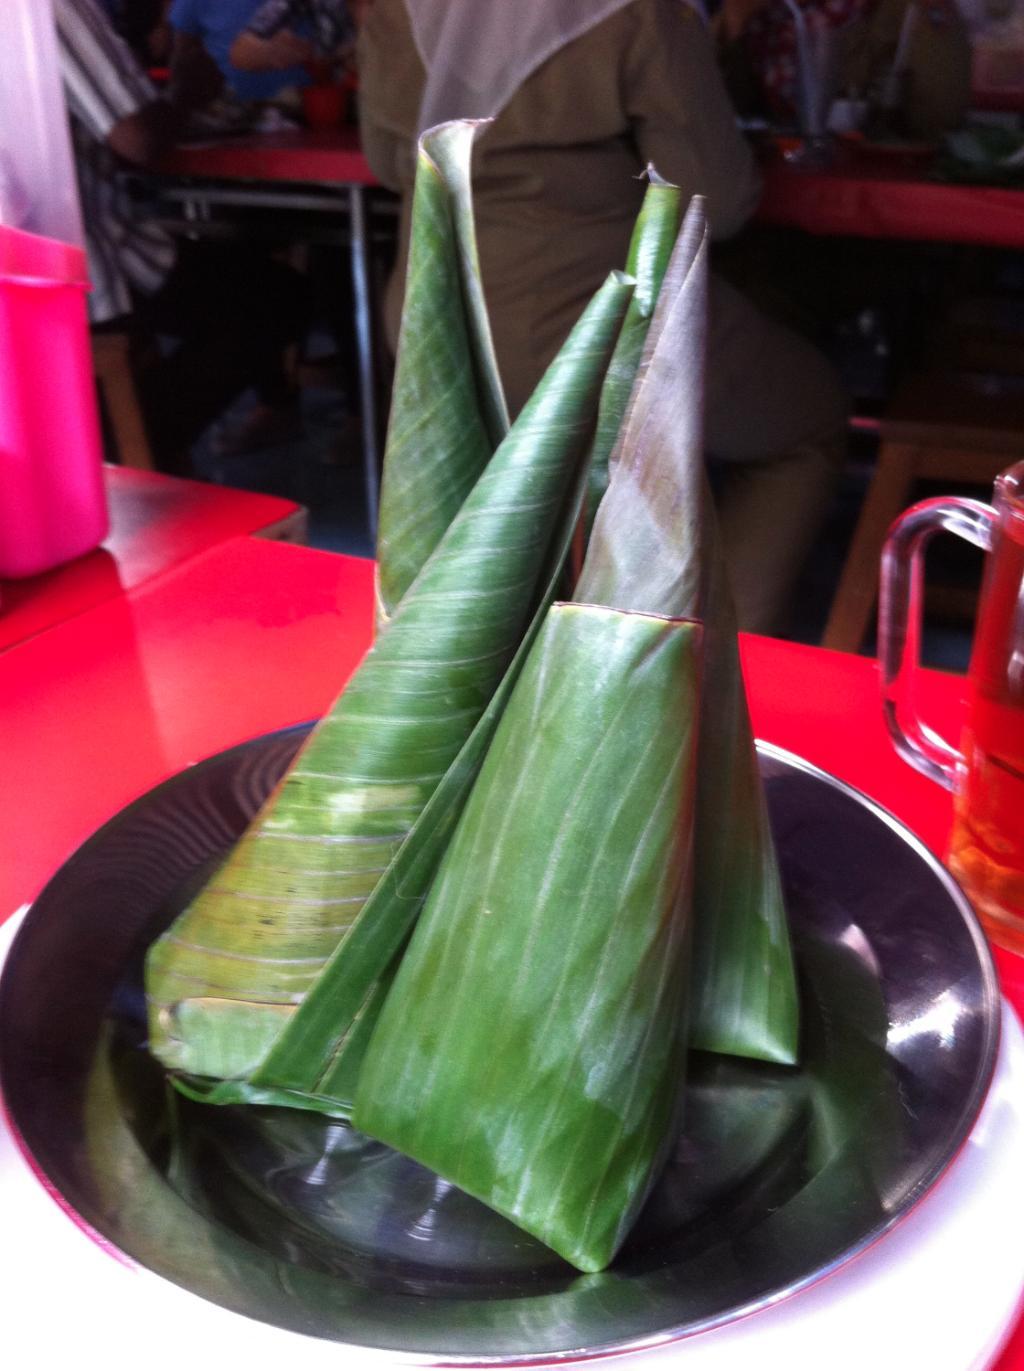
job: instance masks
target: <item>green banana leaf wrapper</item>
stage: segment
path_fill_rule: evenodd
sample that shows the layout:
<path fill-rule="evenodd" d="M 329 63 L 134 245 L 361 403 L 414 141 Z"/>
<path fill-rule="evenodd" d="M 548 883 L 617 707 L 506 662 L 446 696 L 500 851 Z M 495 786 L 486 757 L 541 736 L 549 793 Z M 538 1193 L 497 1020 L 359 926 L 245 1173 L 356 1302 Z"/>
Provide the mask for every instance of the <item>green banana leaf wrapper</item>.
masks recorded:
<path fill-rule="evenodd" d="M 696 197 L 687 212 L 647 338 L 631 400 L 610 465 L 610 483 L 600 506 L 574 599 L 702 620 L 705 629 L 695 850 L 695 938 L 691 1046 L 791 1065 L 797 1058 L 799 1020 L 796 981 L 776 857 L 769 826 L 743 684 L 734 613 L 703 468 L 703 380 L 705 361 L 708 238 L 702 202 Z"/>
<path fill-rule="evenodd" d="M 605 1268 L 631 1226 L 674 1134 L 684 1078 L 685 1017 L 700 626 L 689 622 L 583 605 L 552 607 L 500 725 L 383 1009 L 360 1076 L 354 1119 L 356 1126 L 425 1164 L 538 1237 L 584 1272 Z M 601 678 L 601 692 L 579 691 L 578 681 Z"/>
<path fill-rule="evenodd" d="M 649 183 L 631 240 L 625 271 L 637 282 L 602 389 L 588 478 L 585 530 L 588 537 L 599 505 L 608 485 L 610 460 L 617 441 L 635 382 L 649 328 L 666 270 L 677 238 L 682 212 L 680 189 L 662 179 L 652 165 L 647 171 Z"/>
<path fill-rule="evenodd" d="M 458 120 L 426 132 L 419 145 L 406 289 L 385 451 L 377 541 L 378 565 L 378 619 L 386 622 L 447 529 L 510 426 L 482 292 L 472 210 L 470 167 L 472 145 L 481 123 Z"/>

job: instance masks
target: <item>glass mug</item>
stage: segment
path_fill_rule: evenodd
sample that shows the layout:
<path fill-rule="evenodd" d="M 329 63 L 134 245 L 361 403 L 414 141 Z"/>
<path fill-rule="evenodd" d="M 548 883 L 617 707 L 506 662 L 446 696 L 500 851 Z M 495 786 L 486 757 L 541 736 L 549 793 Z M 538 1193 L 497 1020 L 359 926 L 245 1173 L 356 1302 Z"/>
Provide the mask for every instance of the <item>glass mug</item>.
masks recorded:
<path fill-rule="evenodd" d="M 1000 475 L 995 484 L 993 505 L 954 497 L 927 500 L 910 508 L 893 523 L 883 552 L 880 603 L 879 653 L 886 720 L 897 751 L 921 772 L 954 792 L 954 820 L 946 862 L 972 901 L 991 941 L 1024 954 L 1024 461 Z M 939 531 L 954 532 L 988 553 L 968 677 L 967 713 L 959 752 L 917 718 L 913 703 L 913 680 L 919 650 L 923 585 L 923 553 L 931 537 Z"/>

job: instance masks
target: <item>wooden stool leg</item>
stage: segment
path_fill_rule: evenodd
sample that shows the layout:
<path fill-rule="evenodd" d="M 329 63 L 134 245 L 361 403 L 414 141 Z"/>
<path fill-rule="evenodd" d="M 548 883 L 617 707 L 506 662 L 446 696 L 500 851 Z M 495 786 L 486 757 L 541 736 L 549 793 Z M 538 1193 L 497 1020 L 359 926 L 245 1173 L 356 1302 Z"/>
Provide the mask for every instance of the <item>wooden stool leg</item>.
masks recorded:
<path fill-rule="evenodd" d="M 93 342 L 94 367 L 115 439 L 120 462 L 123 466 L 154 470 L 154 463 L 136 391 L 130 363 L 128 339 L 120 335 L 98 335 Z"/>
<path fill-rule="evenodd" d="M 915 447 L 890 442 L 881 444 L 876 469 L 865 498 L 836 593 L 832 603 L 822 642 L 825 647 L 854 652 L 858 650 L 865 634 L 877 594 L 881 552 L 890 525 L 907 503 L 915 475 L 917 451 Z"/>

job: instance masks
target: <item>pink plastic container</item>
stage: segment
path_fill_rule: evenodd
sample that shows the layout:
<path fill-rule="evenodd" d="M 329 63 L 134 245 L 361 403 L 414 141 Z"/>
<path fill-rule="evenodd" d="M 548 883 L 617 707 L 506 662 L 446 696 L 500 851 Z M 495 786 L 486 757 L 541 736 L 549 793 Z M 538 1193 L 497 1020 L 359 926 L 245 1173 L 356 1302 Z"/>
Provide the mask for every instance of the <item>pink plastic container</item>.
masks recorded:
<path fill-rule="evenodd" d="M 0 225 L 0 578 L 23 578 L 53 568 L 97 547 L 109 529 L 102 470 L 102 454 L 85 303 L 88 281 L 84 250 L 66 243 Z"/>

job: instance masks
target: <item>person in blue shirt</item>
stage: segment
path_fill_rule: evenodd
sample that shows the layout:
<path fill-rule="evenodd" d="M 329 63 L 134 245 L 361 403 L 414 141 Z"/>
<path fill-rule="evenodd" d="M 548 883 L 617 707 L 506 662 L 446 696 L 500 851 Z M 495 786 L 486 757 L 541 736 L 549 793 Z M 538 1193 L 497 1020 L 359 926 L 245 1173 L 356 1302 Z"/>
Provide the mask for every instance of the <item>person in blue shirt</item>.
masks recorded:
<path fill-rule="evenodd" d="M 300 64 L 270 70 L 242 71 L 232 64 L 230 52 L 233 41 L 247 27 L 262 4 L 262 0 L 173 0 L 168 17 L 175 34 L 175 60 L 186 59 L 199 48 L 204 49 L 216 63 L 230 88 L 240 99 L 258 101 L 271 99 L 286 87 L 309 84 L 309 76 L 304 66 Z"/>

